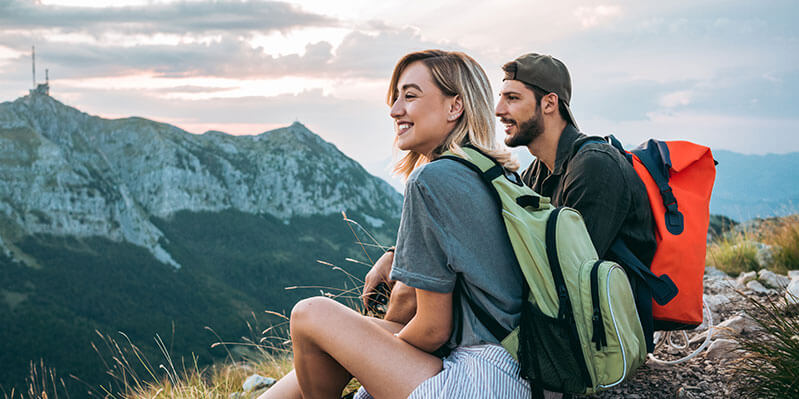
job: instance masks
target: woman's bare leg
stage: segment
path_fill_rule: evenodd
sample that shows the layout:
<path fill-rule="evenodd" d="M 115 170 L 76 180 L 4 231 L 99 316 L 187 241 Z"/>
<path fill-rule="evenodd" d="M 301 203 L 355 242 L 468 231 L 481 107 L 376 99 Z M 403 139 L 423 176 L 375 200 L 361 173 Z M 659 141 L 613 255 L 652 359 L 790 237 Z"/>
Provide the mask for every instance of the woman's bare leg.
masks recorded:
<path fill-rule="evenodd" d="M 416 348 L 394 336 L 382 326 L 339 303 L 324 297 L 317 297 L 301 301 L 294 307 L 291 317 L 291 332 L 294 351 L 295 374 L 304 399 L 339 398 L 342 390 L 353 374 L 374 397 L 386 398 L 405 398 L 422 382 L 438 373 L 442 367 L 441 359 Z"/>
<path fill-rule="evenodd" d="M 264 393 L 257 399 L 303 399 L 301 393 L 294 369 L 292 370 L 273 385 Z"/>
<path fill-rule="evenodd" d="M 300 388 L 295 371 L 293 370 L 284 376 L 257 399 L 302 399 Z M 395 322 L 370 317 L 369 320 L 392 334 L 398 332 L 402 329 L 403 325 Z"/>

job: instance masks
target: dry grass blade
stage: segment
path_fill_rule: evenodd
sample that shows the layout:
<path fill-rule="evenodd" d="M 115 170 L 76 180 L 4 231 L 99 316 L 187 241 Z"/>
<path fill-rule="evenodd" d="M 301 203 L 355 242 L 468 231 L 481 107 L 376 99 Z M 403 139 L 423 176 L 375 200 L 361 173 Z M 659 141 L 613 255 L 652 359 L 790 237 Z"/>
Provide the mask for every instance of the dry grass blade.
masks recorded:
<path fill-rule="evenodd" d="M 741 389 L 758 398 L 799 398 L 799 306 L 776 302 L 769 300 L 765 305 L 752 297 L 746 296 L 747 300 L 757 309 L 750 315 L 762 329 L 762 333 L 754 336 L 742 336 L 739 342 L 740 346 L 746 353 L 737 366 L 738 384 Z"/>

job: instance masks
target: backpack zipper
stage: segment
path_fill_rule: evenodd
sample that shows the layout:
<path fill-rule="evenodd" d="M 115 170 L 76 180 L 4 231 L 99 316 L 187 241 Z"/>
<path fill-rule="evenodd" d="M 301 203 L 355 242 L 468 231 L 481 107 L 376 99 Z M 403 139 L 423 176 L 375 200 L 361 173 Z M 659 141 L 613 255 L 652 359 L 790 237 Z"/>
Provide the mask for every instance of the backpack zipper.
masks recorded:
<path fill-rule="evenodd" d="M 593 311 L 592 319 L 593 325 L 593 333 L 592 342 L 596 343 L 596 350 L 600 351 L 603 346 L 607 346 L 607 340 L 605 332 L 604 325 L 602 318 L 599 294 L 598 281 L 598 273 L 602 260 L 598 260 L 593 266 L 590 275 L 591 293 L 592 297 Z"/>
<path fill-rule="evenodd" d="M 612 305 L 612 298 L 610 294 L 610 275 L 616 267 L 624 274 L 626 274 L 621 266 L 615 264 L 608 269 L 606 280 L 606 285 L 605 289 L 607 294 L 608 302 L 608 307 L 616 336 L 619 343 L 619 347 L 622 355 L 623 369 L 622 367 L 623 372 L 619 380 L 613 383 L 604 385 L 599 384 L 598 386 L 602 388 L 608 388 L 613 387 L 621 383 L 626 377 L 628 365 L 627 355 L 625 349 L 624 343 L 617 324 Z"/>

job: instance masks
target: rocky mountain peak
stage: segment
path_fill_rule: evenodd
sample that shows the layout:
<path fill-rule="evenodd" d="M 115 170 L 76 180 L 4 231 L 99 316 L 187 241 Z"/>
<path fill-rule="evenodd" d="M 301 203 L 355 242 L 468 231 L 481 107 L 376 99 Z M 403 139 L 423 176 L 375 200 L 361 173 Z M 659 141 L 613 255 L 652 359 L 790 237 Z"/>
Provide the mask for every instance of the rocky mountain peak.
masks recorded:
<path fill-rule="evenodd" d="M 159 243 L 164 234 L 150 222 L 152 217 L 168 218 L 177 211 L 214 212 L 231 209 L 253 214 L 268 214 L 288 221 L 295 216 L 327 215 L 345 210 L 359 210 L 375 223 L 398 216 L 402 197 L 385 182 L 369 174 L 358 164 L 299 122 L 255 136 L 234 136 L 218 131 L 195 136 L 174 126 L 136 117 L 110 120 L 86 114 L 45 94 L 33 94 L 0 105 L 0 205 L 0 216 L 27 234 L 43 233 L 79 236 L 101 236 L 146 247 L 163 262 L 177 265 Z M 0 243 L 14 241 L 7 236 L 10 228 L 0 228 Z"/>

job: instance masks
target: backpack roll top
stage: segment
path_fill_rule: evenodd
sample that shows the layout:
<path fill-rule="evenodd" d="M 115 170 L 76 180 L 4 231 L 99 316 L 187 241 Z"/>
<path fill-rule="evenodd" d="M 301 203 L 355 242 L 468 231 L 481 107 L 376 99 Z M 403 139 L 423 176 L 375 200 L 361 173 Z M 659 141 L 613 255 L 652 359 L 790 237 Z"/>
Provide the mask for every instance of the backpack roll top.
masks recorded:
<path fill-rule="evenodd" d="M 654 330 L 672 330 L 693 328 L 701 324 L 703 319 L 702 305 L 707 233 L 709 222 L 709 203 L 715 176 L 715 163 L 710 148 L 685 141 L 666 141 L 650 140 L 631 151 L 633 167 L 645 185 L 656 227 L 657 249 L 650 268 L 657 275 L 666 274 L 673 280 L 679 290 L 677 296 L 665 305 L 653 303 Z"/>

